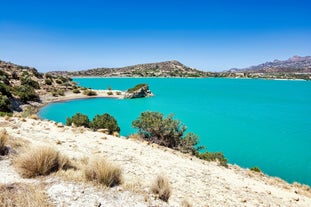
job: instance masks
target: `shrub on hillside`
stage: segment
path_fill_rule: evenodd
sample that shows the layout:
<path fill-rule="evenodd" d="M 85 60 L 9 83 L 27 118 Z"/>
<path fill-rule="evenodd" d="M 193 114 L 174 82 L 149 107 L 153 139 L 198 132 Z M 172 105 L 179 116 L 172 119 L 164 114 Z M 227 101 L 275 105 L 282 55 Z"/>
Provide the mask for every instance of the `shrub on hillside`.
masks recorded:
<path fill-rule="evenodd" d="M 95 181 L 97 183 L 102 184 L 108 187 L 113 187 L 122 183 L 122 173 L 121 169 L 117 166 L 115 166 L 108 162 L 104 159 L 93 159 L 86 167 L 84 171 L 86 179 L 91 181 Z"/>
<path fill-rule="evenodd" d="M 6 146 L 8 141 L 8 137 L 7 133 L 5 129 L 2 129 L 0 132 L 0 155 L 2 156 L 7 154 L 8 152 L 8 147 Z"/>
<path fill-rule="evenodd" d="M 256 166 L 252 167 L 251 166 L 250 170 L 256 172 L 260 173 L 261 172 L 262 172 L 260 168 Z"/>
<path fill-rule="evenodd" d="M 159 196 L 159 200 L 160 199 L 164 201 L 167 202 L 171 194 L 171 189 L 170 184 L 167 178 L 162 176 L 158 176 L 155 180 L 151 187 L 151 192 Z"/>
<path fill-rule="evenodd" d="M 109 92 L 111 91 L 107 92 L 108 95 L 113 95 L 113 92 Z"/>
<path fill-rule="evenodd" d="M 222 152 L 203 152 L 205 153 L 200 153 L 199 152 L 198 157 L 201 159 L 209 161 L 215 161 L 219 162 L 219 164 L 223 166 L 228 167 L 227 160 L 224 156 Z"/>
<path fill-rule="evenodd" d="M 18 172 L 24 177 L 26 178 L 30 178 L 43 175 L 48 175 L 53 172 L 55 172 L 61 169 L 66 169 L 71 167 L 68 159 L 65 157 L 61 155 L 57 151 L 52 148 L 48 147 L 40 147 L 42 148 L 38 148 L 30 149 L 22 154 L 21 154 L 15 158 L 14 163 L 15 167 L 16 167 Z"/>
<path fill-rule="evenodd" d="M 75 126 L 80 126 L 89 127 L 90 123 L 90 121 L 87 115 L 85 115 L 80 113 L 76 113 L 76 114 L 71 117 L 73 118 L 67 118 L 66 120 L 66 124 L 67 126 L 71 126 L 73 124 L 77 125 Z"/>
<path fill-rule="evenodd" d="M 107 113 L 106 113 L 102 115 L 96 115 L 93 119 L 90 125 L 92 129 L 96 130 L 99 129 L 108 129 L 109 134 L 111 134 L 114 132 L 120 132 L 120 127 L 119 127 L 117 122 L 115 118 Z"/>
<path fill-rule="evenodd" d="M 9 112 L 11 111 L 9 107 L 10 106 L 11 102 L 9 99 L 6 95 L 1 95 L 1 92 L 0 95 L 0 112 Z"/>
<path fill-rule="evenodd" d="M 22 77 L 21 81 L 21 85 L 27 85 L 32 87 L 36 89 L 39 89 L 40 87 L 38 82 L 30 78 L 32 77 L 28 76 L 25 76 L 23 77 Z"/>
<path fill-rule="evenodd" d="M 46 85 L 52 85 L 52 79 L 46 79 L 44 80 Z"/>
<path fill-rule="evenodd" d="M 21 101 L 25 103 L 28 101 L 38 101 L 39 99 L 39 97 L 35 91 L 34 88 L 28 85 L 22 85 L 20 86 L 15 88 L 15 94 L 19 96 Z"/>
<path fill-rule="evenodd" d="M 10 88 L 7 84 L 0 82 L 0 95 L 4 95 L 8 97 L 12 97 L 12 95 L 10 91 Z"/>
<path fill-rule="evenodd" d="M 193 133 L 189 133 L 185 136 L 184 133 L 187 127 L 178 120 L 174 120 L 172 115 L 165 117 L 161 113 L 157 112 L 152 112 L 148 111 L 142 113 L 137 119 L 132 122 L 132 127 L 137 128 L 139 133 L 142 137 L 144 139 L 163 146 L 182 151 L 182 152 L 196 154 L 198 149 L 196 146 L 198 143 L 198 137 Z"/>

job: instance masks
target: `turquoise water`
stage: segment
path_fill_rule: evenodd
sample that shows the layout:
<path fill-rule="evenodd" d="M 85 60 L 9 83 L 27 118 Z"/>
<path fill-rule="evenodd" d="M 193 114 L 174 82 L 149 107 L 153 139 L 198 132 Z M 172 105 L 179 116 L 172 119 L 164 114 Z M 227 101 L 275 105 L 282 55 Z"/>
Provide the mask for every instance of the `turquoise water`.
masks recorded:
<path fill-rule="evenodd" d="M 88 114 L 91 118 L 97 114 L 108 112 L 116 118 L 121 128 L 121 135 L 125 136 L 135 132 L 131 127 L 131 122 L 138 117 L 141 112 L 148 110 L 161 112 L 165 114 L 172 113 L 188 127 L 188 131 L 192 131 L 200 136 L 200 144 L 206 146 L 209 151 L 222 151 L 231 163 L 235 163 L 243 167 L 250 167 L 257 166 L 269 175 L 280 177 L 290 182 L 297 181 L 311 186 L 311 82 L 303 81 L 285 81 L 242 79 L 196 79 L 162 78 L 99 78 L 81 79 L 77 78 L 73 80 L 83 86 L 98 89 L 105 89 L 109 86 L 113 89 L 125 90 L 139 83 L 148 83 L 155 96 L 150 98 L 124 100 L 108 98 L 100 98 L 71 101 L 51 104 L 43 108 L 39 113 L 41 117 L 65 123 L 66 118 L 78 112 Z"/>

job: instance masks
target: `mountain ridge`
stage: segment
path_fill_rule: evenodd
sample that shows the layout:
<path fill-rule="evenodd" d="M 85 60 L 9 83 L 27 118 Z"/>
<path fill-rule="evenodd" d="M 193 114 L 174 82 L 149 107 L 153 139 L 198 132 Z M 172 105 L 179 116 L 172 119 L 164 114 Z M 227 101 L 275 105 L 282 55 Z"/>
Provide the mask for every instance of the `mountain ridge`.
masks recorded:
<path fill-rule="evenodd" d="M 295 55 L 295 56 L 291 57 L 286 60 L 277 60 L 266 62 L 261 64 L 240 69 L 236 68 L 233 68 L 225 72 L 239 72 L 260 73 L 311 73 L 311 56 L 307 56 L 303 57 Z"/>

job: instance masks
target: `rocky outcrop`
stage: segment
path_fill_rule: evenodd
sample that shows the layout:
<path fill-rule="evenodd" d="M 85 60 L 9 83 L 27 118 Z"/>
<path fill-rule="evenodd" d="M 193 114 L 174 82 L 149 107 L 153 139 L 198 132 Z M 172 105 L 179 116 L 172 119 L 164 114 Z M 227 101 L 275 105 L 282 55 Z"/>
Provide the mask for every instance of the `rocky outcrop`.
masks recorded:
<path fill-rule="evenodd" d="M 132 99 L 133 98 L 141 98 L 153 96 L 153 94 L 149 89 L 149 88 L 148 84 L 139 84 L 134 87 L 135 88 L 128 89 L 126 93 L 124 94 L 124 98 Z"/>

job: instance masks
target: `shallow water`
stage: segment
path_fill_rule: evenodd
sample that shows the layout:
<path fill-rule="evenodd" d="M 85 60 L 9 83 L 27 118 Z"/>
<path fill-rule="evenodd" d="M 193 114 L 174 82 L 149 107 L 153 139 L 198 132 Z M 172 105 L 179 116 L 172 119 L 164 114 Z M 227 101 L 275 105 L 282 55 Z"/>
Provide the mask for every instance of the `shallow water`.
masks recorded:
<path fill-rule="evenodd" d="M 290 182 L 297 181 L 311 186 L 311 82 L 303 81 L 286 81 L 243 79 L 193 79 L 171 78 L 77 78 L 73 80 L 83 86 L 98 89 L 105 89 L 109 86 L 113 89 L 125 90 L 139 83 L 148 83 L 155 96 L 150 98 L 125 100 L 102 98 L 79 100 L 49 104 L 38 113 L 41 117 L 65 123 L 66 118 L 78 112 L 88 114 L 91 118 L 97 114 L 101 114 L 107 112 L 116 118 L 121 128 L 121 135 L 125 136 L 135 132 L 131 127 L 131 122 L 138 117 L 141 112 L 148 110 L 161 112 L 165 114 L 172 113 L 188 127 L 188 131 L 192 131 L 200 136 L 200 144 L 206 146 L 209 151 L 222 151 L 231 163 L 235 163 L 243 167 L 250 167 L 257 166 L 269 175 L 278 176 Z"/>

